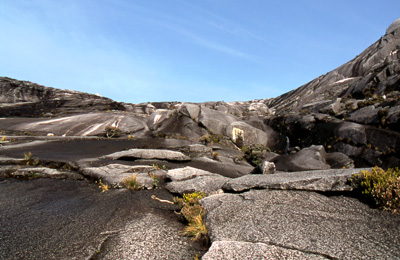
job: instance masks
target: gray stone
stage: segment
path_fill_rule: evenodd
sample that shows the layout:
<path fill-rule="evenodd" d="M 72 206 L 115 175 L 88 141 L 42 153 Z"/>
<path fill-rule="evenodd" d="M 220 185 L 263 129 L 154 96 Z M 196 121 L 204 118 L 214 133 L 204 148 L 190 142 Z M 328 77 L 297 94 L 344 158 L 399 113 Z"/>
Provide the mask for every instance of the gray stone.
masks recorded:
<path fill-rule="evenodd" d="M 191 167 L 187 167 L 167 171 L 167 177 L 173 181 L 166 184 L 166 189 L 173 193 L 177 193 L 184 194 L 182 193 L 203 192 L 209 194 L 213 193 L 219 190 L 230 178 L 224 177 L 220 175 L 209 172 Z"/>
<path fill-rule="evenodd" d="M 122 158 L 143 159 L 155 159 L 159 160 L 178 161 L 189 161 L 192 159 L 188 156 L 187 156 L 180 152 L 168 150 L 156 149 L 130 149 L 130 150 L 118 152 L 105 156 L 103 158 L 117 160 Z"/>
<path fill-rule="evenodd" d="M 248 162 L 243 161 L 236 163 L 233 158 L 228 158 L 223 155 L 219 156 L 220 161 L 218 161 L 205 157 L 193 158 L 191 166 L 199 168 L 212 172 L 211 171 L 230 178 L 236 178 L 248 174 L 252 171 L 254 167 L 247 163 Z"/>
<path fill-rule="evenodd" d="M 207 212 L 205 219 L 211 243 L 227 241 L 238 242 L 238 247 L 242 246 L 243 242 L 271 245 L 296 251 L 332 259 L 400 259 L 400 239 L 398 235 L 400 231 L 400 218 L 396 215 L 371 208 L 355 199 L 341 196 L 335 196 L 327 197 L 319 193 L 299 191 L 265 190 L 254 190 L 241 194 L 218 194 L 204 198 L 201 202 Z M 231 259 L 239 259 L 243 252 L 239 250 L 230 252 Z M 286 259 L 278 256 L 274 259 Z"/>
<path fill-rule="evenodd" d="M 229 180 L 223 187 L 224 190 L 238 192 L 245 191 L 251 189 L 271 189 L 294 190 L 302 190 L 326 192 L 335 191 L 352 191 L 353 187 L 348 182 L 352 175 L 358 173 L 362 170 L 368 170 L 366 169 L 331 169 L 327 170 L 307 171 L 288 173 L 282 172 L 278 172 L 274 174 L 266 175 L 247 175 L 237 178 Z"/>
<path fill-rule="evenodd" d="M 252 174 L 271 174 L 275 173 L 276 169 L 275 164 L 272 162 L 266 161 L 268 160 L 263 160 L 261 164 L 260 164 L 256 167 L 254 169 L 251 173 Z"/>
<path fill-rule="evenodd" d="M 158 129 L 161 125 L 163 121 L 169 118 L 175 111 L 173 110 L 162 109 L 158 109 L 153 113 L 151 115 L 147 122 L 149 129 L 153 131 Z"/>
<path fill-rule="evenodd" d="M 371 106 L 364 107 L 353 112 L 352 112 L 348 118 L 349 121 L 353 121 L 357 123 L 364 124 L 379 123 L 379 119 L 378 112 L 380 110 L 373 105 L 369 105 Z"/>
<path fill-rule="evenodd" d="M 202 260 L 242 260 L 249 259 L 247 260 L 259 259 L 257 260 L 277 259 L 296 260 L 301 259 L 306 260 L 310 259 L 323 260 L 328 258 L 311 252 L 304 252 L 297 250 L 289 248 L 283 245 L 275 245 L 264 243 L 257 243 L 237 241 L 214 241 L 207 252 L 202 258 Z"/>
<path fill-rule="evenodd" d="M 267 133 L 250 125 L 249 125 L 244 122 L 232 122 L 226 129 L 226 133 L 231 139 L 234 143 L 238 144 L 240 138 L 242 144 L 237 146 L 241 147 L 242 145 L 247 146 L 254 144 L 262 144 L 268 146 L 273 145 L 274 139 L 269 137 Z"/>
<path fill-rule="evenodd" d="M 343 153 L 338 152 L 335 152 L 331 153 L 327 153 L 326 156 L 326 160 L 327 164 L 329 164 L 332 169 L 337 169 L 346 168 L 351 169 L 349 168 L 354 168 L 354 161 L 345 154 Z"/>
<path fill-rule="evenodd" d="M 341 112 L 342 108 L 341 98 L 337 98 L 334 102 L 321 109 L 319 112 L 327 114 L 335 115 L 340 113 L 338 112 Z"/>
<path fill-rule="evenodd" d="M 193 259 L 196 254 L 201 254 L 201 250 L 196 250 L 192 242 L 189 237 L 183 237 L 180 233 L 183 227 L 179 223 L 175 223 L 169 219 L 158 215 L 154 213 L 148 213 L 127 223 L 125 227 L 109 235 L 109 238 L 105 244 L 103 250 L 105 253 L 101 255 L 101 259 L 189 259 Z"/>
<path fill-rule="evenodd" d="M 208 131 L 213 133 L 216 134 L 223 135 L 224 133 L 224 129 L 233 122 L 238 120 L 237 118 L 229 114 L 210 109 L 204 106 L 201 107 L 201 112 L 199 117 L 199 121 L 200 125 L 204 126 Z"/>
<path fill-rule="evenodd" d="M 394 106 L 389 109 L 387 117 L 387 121 L 391 124 L 395 124 L 399 122 L 400 116 L 400 106 Z"/>
<path fill-rule="evenodd" d="M 275 173 L 276 169 L 275 164 L 273 162 L 263 161 L 260 166 L 262 170 L 262 174 L 271 174 Z"/>
<path fill-rule="evenodd" d="M 277 171 L 295 171 L 318 170 L 322 170 L 331 168 L 326 163 L 326 155 L 324 147 L 319 145 L 319 146 L 314 145 L 310 147 L 305 148 L 300 151 L 296 153 L 282 156 L 276 158 L 271 161 L 275 163 Z"/>
<path fill-rule="evenodd" d="M 189 145 L 188 148 L 189 152 L 200 153 L 208 153 L 212 151 L 212 148 L 211 147 L 199 144 L 192 144 L 194 145 Z"/>
<path fill-rule="evenodd" d="M 200 107 L 198 104 L 184 103 L 183 103 L 178 110 L 179 112 L 180 113 L 190 118 L 195 121 L 198 121 L 198 118 L 200 114 Z"/>
<path fill-rule="evenodd" d="M 82 169 L 82 173 L 86 176 L 97 180 L 101 180 L 103 184 L 109 185 L 114 188 L 120 188 L 125 187 L 124 180 L 125 179 L 133 176 L 131 175 L 136 175 L 136 181 L 139 186 L 149 189 L 153 189 L 154 180 L 149 176 L 149 172 L 151 172 L 154 168 L 150 166 L 133 166 L 118 164 L 111 164 L 106 166 L 98 167 L 88 167 Z"/>
<path fill-rule="evenodd" d="M 341 123 L 335 130 L 335 135 L 343 139 L 344 140 L 348 140 L 354 143 L 355 144 L 362 144 L 366 145 L 367 144 L 367 140 L 365 130 L 365 126 L 356 123 L 346 122 Z"/>

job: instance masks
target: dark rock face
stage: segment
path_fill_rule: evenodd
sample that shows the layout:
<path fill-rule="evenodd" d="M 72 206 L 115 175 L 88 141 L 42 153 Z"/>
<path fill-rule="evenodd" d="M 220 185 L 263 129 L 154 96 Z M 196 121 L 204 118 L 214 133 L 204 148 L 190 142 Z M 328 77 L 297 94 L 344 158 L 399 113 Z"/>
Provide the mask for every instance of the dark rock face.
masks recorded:
<path fill-rule="evenodd" d="M 114 101 L 110 99 L 90 94 L 75 91 L 65 90 L 61 90 L 42 86 L 34 83 L 1 77 L 0 80 L 0 116 L 12 116 L 35 117 L 39 117 L 47 115 L 74 114 L 92 111 L 123 110 L 122 111 L 126 109 L 123 104 Z"/>

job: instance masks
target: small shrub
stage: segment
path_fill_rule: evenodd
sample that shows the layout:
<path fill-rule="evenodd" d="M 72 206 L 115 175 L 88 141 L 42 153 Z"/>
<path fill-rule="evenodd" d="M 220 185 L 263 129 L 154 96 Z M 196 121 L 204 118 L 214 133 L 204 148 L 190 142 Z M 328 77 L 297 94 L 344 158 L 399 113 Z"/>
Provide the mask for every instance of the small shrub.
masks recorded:
<path fill-rule="evenodd" d="M 222 140 L 222 136 L 220 135 L 215 134 L 211 133 L 212 134 L 206 134 L 201 137 L 200 136 L 199 142 L 205 145 L 211 145 L 211 147 L 214 143 L 218 143 Z"/>
<path fill-rule="evenodd" d="M 136 178 L 137 180 L 137 174 L 134 174 L 129 177 L 123 179 L 123 182 L 128 189 L 133 190 L 139 190 L 140 188 L 139 183 L 138 185 Z"/>
<path fill-rule="evenodd" d="M 264 145 L 260 144 L 256 144 L 254 145 L 246 146 L 242 147 L 242 151 L 244 152 L 244 156 L 243 156 L 248 162 L 254 166 L 256 166 L 260 164 L 265 157 L 268 152 L 270 152 L 270 149 Z"/>
<path fill-rule="evenodd" d="M 394 213 L 398 213 L 400 208 L 400 170 L 399 168 L 384 170 L 375 166 L 371 171 L 364 171 L 363 170 L 361 174 L 357 174 L 352 177 L 351 181 L 358 191 L 377 206 L 382 209 L 391 211 Z"/>
<path fill-rule="evenodd" d="M 40 163 L 39 159 L 35 158 L 32 157 L 32 153 L 30 152 L 26 153 L 24 153 L 24 159 L 27 166 L 38 166 Z"/>
<path fill-rule="evenodd" d="M 158 170 L 162 169 L 160 170 L 166 170 L 167 172 L 168 168 L 164 165 L 160 166 L 158 164 L 154 164 L 152 165 L 154 169 Z"/>
<path fill-rule="evenodd" d="M 185 203 L 192 204 L 198 204 L 200 200 L 206 197 L 206 194 L 202 192 L 195 192 L 193 193 L 183 194 L 183 198 Z"/>
<path fill-rule="evenodd" d="M 159 180 L 158 179 L 154 173 L 149 173 L 149 175 L 153 180 L 153 187 L 156 188 L 158 187 Z"/>
<path fill-rule="evenodd" d="M 207 229 L 203 220 L 203 216 L 206 214 L 205 209 L 198 202 L 207 195 L 201 192 L 195 192 L 188 194 L 183 194 L 183 198 L 174 197 L 174 203 L 179 205 L 181 208 L 181 214 L 189 224 L 183 229 L 183 234 L 190 236 L 192 236 L 192 240 L 198 240 L 202 239 L 208 242 L 207 233 Z"/>

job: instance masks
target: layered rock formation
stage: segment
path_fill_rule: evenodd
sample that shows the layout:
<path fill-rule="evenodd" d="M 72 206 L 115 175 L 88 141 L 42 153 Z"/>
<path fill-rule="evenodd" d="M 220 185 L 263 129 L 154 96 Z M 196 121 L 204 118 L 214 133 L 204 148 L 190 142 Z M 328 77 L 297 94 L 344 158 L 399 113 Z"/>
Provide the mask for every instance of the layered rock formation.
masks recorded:
<path fill-rule="evenodd" d="M 125 179 L 135 175 L 136 185 L 148 190 L 162 188 L 162 196 L 200 191 L 211 195 L 201 201 L 207 212 L 206 218 L 211 246 L 203 259 L 400 259 L 399 216 L 372 209 L 351 196 L 353 189 L 349 179 L 363 167 L 380 166 L 385 168 L 400 166 L 400 19 L 389 26 L 384 36 L 351 61 L 328 73 L 280 97 L 242 102 L 213 102 L 199 103 L 165 102 L 134 104 L 119 103 L 96 95 L 45 87 L 34 83 L 7 78 L 0 78 L 0 183 L 9 190 L 21 186 L 1 180 L 11 178 L 38 179 L 42 178 L 69 179 L 69 185 L 85 180 L 96 181 L 101 186 L 119 191 L 127 186 Z M 97 239 L 75 258 L 153 257 L 152 252 L 162 253 L 164 249 L 178 246 L 185 251 L 165 255 L 167 259 L 193 258 L 192 246 L 167 239 L 164 245 L 159 246 L 153 236 L 146 233 L 153 226 L 159 227 L 169 222 L 150 206 L 137 220 L 126 223 L 127 227 L 116 231 L 107 230 L 98 234 L 107 236 L 99 245 Z M 163 238 L 181 226 L 175 223 L 163 233 L 152 229 L 150 233 Z M 24 210 L 24 215 L 41 214 L 43 206 L 14 210 Z M 65 209 L 76 215 L 67 198 Z M 140 198 L 146 204 L 155 204 L 150 198 Z M 15 255 L 28 257 L 21 248 Z M 7 230 L 19 230 L 7 222 Z M 11 250 L 2 245 L 0 252 Z M 53 226 L 57 229 L 63 229 L 54 221 Z M 130 195 L 124 194 L 124 200 L 130 200 Z M 118 209 L 113 206 L 114 213 L 118 216 Z M 46 256 L 45 252 L 35 252 L 41 256 Z M 15 191 L 20 195 L 26 191 Z M 131 235 L 134 228 L 136 238 Z M 202 254 L 201 248 L 195 251 Z M 78 242 L 87 245 L 86 241 Z"/>

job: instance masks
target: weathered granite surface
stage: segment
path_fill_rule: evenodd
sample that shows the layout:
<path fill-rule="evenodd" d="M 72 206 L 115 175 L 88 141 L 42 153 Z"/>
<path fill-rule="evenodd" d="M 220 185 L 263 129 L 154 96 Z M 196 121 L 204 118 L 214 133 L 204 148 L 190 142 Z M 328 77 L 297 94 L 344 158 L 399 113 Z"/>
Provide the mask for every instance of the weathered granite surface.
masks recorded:
<path fill-rule="evenodd" d="M 210 257 L 214 259 L 241 259 L 242 256 L 256 254 L 266 251 L 266 248 L 273 247 L 266 255 L 259 255 L 260 259 L 287 259 L 286 255 L 291 259 L 299 258 L 323 259 L 400 259 L 400 220 L 399 216 L 373 209 L 355 199 L 341 196 L 328 197 L 314 192 L 300 191 L 266 190 L 254 190 L 240 194 L 219 194 L 208 197 L 201 201 L 207 211 L 206 220 L 211 241 L 217 245 L 211 247 Z M 251 246 L 243 245 L 244 242 L 251 243 Z M 242 251 L 252 248 L 250 252 Z M 236 251 L 229 250 L 236 247 Z M 283 250 L 284 255 L 280 255 Z M 230 252 L 225 255 L 226 251 Z"/>

